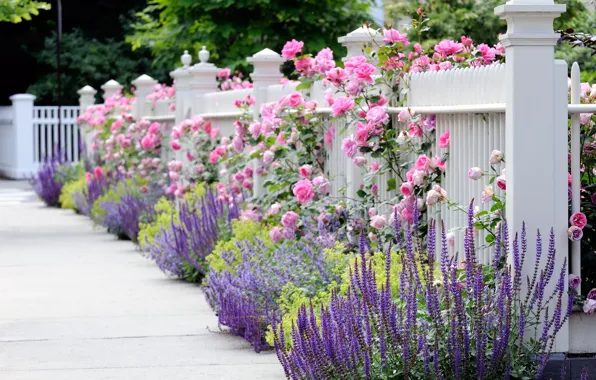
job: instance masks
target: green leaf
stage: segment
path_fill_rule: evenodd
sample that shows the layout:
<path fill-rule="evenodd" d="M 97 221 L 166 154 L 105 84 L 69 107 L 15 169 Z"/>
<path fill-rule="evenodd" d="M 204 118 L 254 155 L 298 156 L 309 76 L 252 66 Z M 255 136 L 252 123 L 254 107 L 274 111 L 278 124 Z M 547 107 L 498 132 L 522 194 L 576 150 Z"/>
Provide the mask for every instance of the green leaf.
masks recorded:
<path fill-rule="evenodd" d="M 357 195 L 362 198 L 365 198 L 366 196 L 366 192 L 363 190 L 361 189 L 357 191 Z"/>
<path fill-rule="evenodd" d="M 390 178 L 387 182 L 387 190 L 390 191 L 395 190 L 397 187 L 397 183 L 395 178 Z"/>

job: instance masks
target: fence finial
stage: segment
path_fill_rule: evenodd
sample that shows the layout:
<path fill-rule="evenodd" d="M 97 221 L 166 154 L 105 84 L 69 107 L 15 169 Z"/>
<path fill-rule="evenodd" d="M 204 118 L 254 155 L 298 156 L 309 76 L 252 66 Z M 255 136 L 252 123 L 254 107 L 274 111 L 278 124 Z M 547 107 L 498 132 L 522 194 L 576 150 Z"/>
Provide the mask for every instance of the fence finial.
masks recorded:
<path fill-rule="evenodd" d="M 97 92 L 93 87 L 87 85 L 76 92 L 80 95 L 79 100 L 79 104 L 81 113 L 83 113 L 87 108 L 95 103 L 95 96 Z"/>
<path fill-rule="evenodd" d="M 206 48 L 206 46 L 202 46 L 202 50 L 198 52 L 198 57 L 201 64 L 205 64 L 208 62 L 210 55 L 209 51 Z"/>
<path fill-rule="evenodd" d="M 184 54 L 181 57 L 181 61 L 183 65 L 184 68 L 188 68 L 189 67 L 191 62 L 192 62 L 192 57 L 188 52 L 188 50 L 184 50 Z"/>
<path fill-rule="evenodd" d="M 111 79 L 101 86 L 101 88 L 104 92 L 104 93 L 103 97 L 104 101 L 108 98 L 116 94 L 123 89 L 123 86 L 115 80 Z"/>
<path fill-rule="evenodd" d="M 363 54 L 363 48 L 370 43 L 374 51 L 378 50 L 377 44 L 382 43 L 383 37 L 377 30 L 364 26 L 362 26 L 342 37 L 338 37 L 338 42 L 347 48 L 348 52 L 344 60 L 351 57 Z"/>

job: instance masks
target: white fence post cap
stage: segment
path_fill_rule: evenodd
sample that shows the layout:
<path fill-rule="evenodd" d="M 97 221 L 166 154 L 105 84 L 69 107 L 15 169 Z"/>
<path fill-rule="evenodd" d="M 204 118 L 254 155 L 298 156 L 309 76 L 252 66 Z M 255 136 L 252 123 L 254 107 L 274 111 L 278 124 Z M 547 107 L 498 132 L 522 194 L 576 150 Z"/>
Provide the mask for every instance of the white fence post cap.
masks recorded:
<path fill-rule="evenodd" d="M 98 92 L 94 88 L 88 85 L 85 86 L 77 91 L 78 94 L 81 95 L 94 95 Z"/>
<path fill-rule="evenodd" d="M 278 61 L 281 63 L 285 62 L 286 59 L 276 52 L 268 48 L 265 48 L 252 56 L 247 58 L 247 61 L 250 63 L 266 61 L 268 62 L 271 61 Z"/>
<path fill-rule="evenodd" d="M 157 83 L 157 80 L 156 80 L 149 76 L 145 74 L 144 74 L 132 81 L 132 84 L 138 87 L 141 85 L 153 85 Z"/>
<path fill-rule="evenodd" d="M 188 52 L 188 50 L 184 50 L 184 52 L 182 56 L 180 58 L 184 68 L 190 67 L 189 66 L 192 61 L 192 57 Z"/>
<path fill-rule="evenodd" d="M 105 91 L 107 89 L 121 89 L 124 87 L 116 81 L 112 79 L 111 79 L 101 86 L 101 89 Z"/>
<path fill-rule="evenodd" d="M 361 42 L 378 41 L 382 41 L 383 37 L 377 30 L 364 26 L 358 28 L 344 36 L 338 38 L 338 42 L 343 44 L 345 42 Z"/>
<path fill-rule="evenodd" d="M 32 101 L 36 99 L 36 96 L 31 94 L 15 94 L 9 97 L 9 99 L 12 101 L 23 101 L 28 100 Z"/>

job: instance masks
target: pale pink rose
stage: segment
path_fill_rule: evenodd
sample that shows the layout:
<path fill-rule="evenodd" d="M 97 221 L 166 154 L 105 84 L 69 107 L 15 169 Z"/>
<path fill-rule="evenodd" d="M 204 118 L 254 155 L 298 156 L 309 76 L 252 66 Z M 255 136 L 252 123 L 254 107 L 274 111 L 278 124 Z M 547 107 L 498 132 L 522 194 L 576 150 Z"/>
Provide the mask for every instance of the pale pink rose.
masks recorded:
<path fill-rule="evenodd" d="M 353 108 L 355 104 L 353 98 L 349 97 L 340 97 L 336 99 L 335 98 L 333 105 L 331 106 L 333 113 L 333 117 L 343 116 L 345 113 Z"/>
<path fill-rule="evenodd" d="M 379 170 L 380 165 L 379 164 L 377 161 L 373 161 L 370 165 L 370 169 L 373 173 Z"/>
<path fill-rule="evenodd" d="M 270 164 L 273 160 L 275 156 L 274 152 L 268 150 L 263 153 L 263 162 L 266 164 Z"/>
<path fill-rule="evenodd" d="M 453 67 L 452 63 L 448 61 L 445 61 L 438 64 L 439 71 L 440 70 L 449 70 L 453 68 Z"/>
<path fill-rule="evenodd" d="M 284 228 L 282 231 L 282 233 L 285 239 L 290 240 L 294 240 L 296 236 L 295 235 L 295 230 L 288 228 Z"/>
<path fill-rule="evenodd" d="M 575 289 L 579 286 L 581 282 L 581 278 L 577 275 L 573 274 L 569 274 L 568 279 L 568 286 L 570 290 L 574 290 Z"/>
<path fill-rule="evenodd" d="M 359 146 L 367 146 L 368 144 L 367 142 L 371 128 L 368 124 L 364 124 L 361 122 L 357 122 L 356 126 L 355 139 L 356 141 Z"/>
<path fill-rule="evenodd" d="M 352 73 L 356 68 L 362 66 L 360 65 L 366 64 L 366 57 L 362 55 L 358 55 L 360 56 L 354 56 L 347 59 L 344 63 L 344 65 L 346 69 L 349 73 Z"/>
<path fill-rule="evenodd" d="M 413 193 L 413 189 L 414 187 L 412 183 L 410 182 L 405 182 L 400 186 L 400 190 L 403 195 L 407 197 L 411 196 Z"/>
<path fill-rule="evenodd" d="M 491 185 L 489 185 L 483 190 L 482 195 L 482 203 L 487 203 L 492 201 L 494 194 L 493 186 Z"/>
<path fill-rule="evenodd" d="M 417 186 L 421 186 L 424 184 L 426 177 L 426 172 L 424 171 L 415 170 L 412 176 L 412 180 L 413 184 Z"/>
<path fill-rule="evenodd" d="M 344 81 L 348 79 L 349 75 L 347 71 L 341 68 L 336 67 L 331 69 L 327 72 L 327 78 L 330 82 L 336 86 L 340 86 Z"/>
<path fill-rule="evenodd" d="M 288 101 L 288 102 L 291 107 L 297 107 L 305 103 L 301 93 L 295 92 L 297 93 L 293 93 L 287 97 Z"/>
<path fill-rule="evenodd" d="M 596 300 L 592 299 L 586 299 L 585 303 L 584 301 L 583 309 L 584 313 L 589 314 L 587 315 L 593 314 L 596 310 Z"/>
<path fill-rule="evenodd" d="M 363 167 L 367 163 L 367 159 L 365 157 L 359 156 L 353 159 L 354 164 L 359 167 Z"/>
<path fill-rule="evenodd" d="M 496 165 L 503 161 L 504 155 L 501 151 L 495 150 L 494 149 L 491 153 L 489 160 L 489 164 L 492 165 Z"/>
<path fill-rule="evenodd" d="M 370 207 L 372 208 L 369 208 L 368 212 L 369 218 L 371 218 L 376 215 L 377 215 L 377 211 L 374 207 Z"/>
<path fill-rule="evenodd" d="M 276 202 L 270 207 L 269 214 L 274 215 L 278 214 L 281 210 L 281 206 L 282 207 L 280 203 Z"/>
<path fill-rule="evenodd" d="M 587 225 L 587 220 L 586 215 L 580 212 L 576 212 L 570 217 L 570 221 L 571 225 L 578 227 L 582 229 Z"/>
<path fill-rule="evenodd" d="M 241 153 L 244 149 L 244 143 L 243 139 L 239 136 L 237 136 L 232 140 L 232 144 L 234 148 L 234 149 L 237 153 Z"/>
<path fill-rule="evenodd" d="M 453 248 L 455 243 L 455 234 L 452 232 L 450 232 L 446 234 L 446 238 L 449 246 Z"/>
<path fill-rule="evenodd" d="M 282 216 L 281 221 L 282 225 L 287 228 L 294 229 L 296 228 L 296 224 L 299 219 L 299 215 L 296 213 L 292 211 L 288 211 Z"/>
<path fill-rule="evenodd" d="M 477 167 L 473 167 L 469 169 L 468 173 L 468 177 L 473 180 L 477 180 L 481 178 L 482 178 L 483 174 L 482 169 L 481 169 Z"/>
<path fill-rule="evenodd" d="M 579 115 L 580 123 L 581 125 L 588 126 L 590 123 L 593 114 L 589 113 L 582 113 Z"/>
<path fill-rule="evenodd" d="M 283 238 L 284 237 L 282 233 L 282 231 L 280 227 L 276 227 L 272 228 L 269 234 L 270 237 L 273 242 L 276 243 L 280 242 Z"/>
<path fill-rule="evenodd" d="M 376 215 L 371 218 L 370 226 L 378 230 L 383 228 L 385 226 L 386 222 L 386 217 L 382 215 Z"/>
<path fill-rule="evenodd" d="M 347 157 L 349 158 L 353 158 L 357 153 L 358 149 L 358 145 L 356 141 L 352 138 L 348 137 L 342 140 L 342 150 Z"/>
<path fill-rule="evenodd" d="M 170 171 L 169 174 L 170 179 L 174 182 L 177 182 L 179 178 L 179 173 L 172 171 Z"/>
<path fill-rule="evenodd" d="M 289 60 L 289 59 L 293 59 L 296 55 L 298 53 L 303 49 L 304 43 L 301 41 L 297 41 L 294 39 L 291 41 L 287 41 L 282 50 L 282 57 L 283 57 Z"/>
<path fill-rule="evenodd" d="M 382 107 L 374 107 L 370 109 L 367 111 L 365 119 L 369 122 L 370 125 L 375 126 L 383 124 L 385 124 L 389 121 L 389 117 L 384 108 Z"/>
<path fill-rule="evenodd" d="M 427 205 L 431 206 L 435 204 L 439 201 L 440 197 L 440 194 L 434 190 L 431 189 L 427 194 L 426 203 Z"/>
<path fill-rule="evenodd" d="M 299 203 L 304 205 L 308 203 L 313 199 L 315 194 L 312 186 L 312 182 L 308 179 L 304 179 L 297 182 L 293 187 L 293 193 L 296 197 Z"/>
<path fill-rule="evenodd" d="M 398 115 L 398 121 L 405 123 L 407 123 L 411 120 L 412 116 L 409 111 L 410 110 L 405 109 L 401 111 L 400 112 Z"/>
<path fill-rule="evenodd" d="M 324 137 L 324 142 L 327 146 L 331 147 L 333 145 L 333 141 L 335 134 L 335 127 L 332 125 L 330 125 L 328 130 L 325 132 Z"/>
<path fill-rule="evenodd" d="M 333 90 L 330 88 L 325 91 L 325 100 L 329 106 L 332 106 L 334 102 L 333 95 Z"/>
<path fill-rule="evenodd" d="M 432 160 L 429 158 L 424 154 L 421 154 L 417 159 L 414 166 L 415 170 L 424 171 L 428 170 L 431 164 Z"/>
<path fill-rule="evenodd" d="M 499 188 L 500 189 L 504 191 L 506 190 L 506 177 L 504 175 L 497 177 L 496 182 L 496 183 Z"/>
<path fill-rule="evenodd" d="M 330 189 L 330 182 L 323 176 L 318 176 L 314 178 L 312 182 L 315 187 L 317 188 L 319 193 L 325 195 L 329 193 Z"/>
<path fill-rule="evenodd" d="M 423 51 L 421 45 L 418 43 L 417 42 L 414 46 L 414 51 L 418 54 L 422 54 Z"/>
<path fill-rule="evenodd" d="M 307 178 L 311 176 L 313 168 L 312 169 L 312 165 L 304 165 L 299 168 L 299 173 L 302 177 Z"/>
<path fill-rule="evenodd" d="M 250 125 L 248 129 L 253 139 L 257 139 L 260 135 L 261 131 L 261 126 L 260 124 L 255 122 Z"/>
<path fill-rule="evenodd" d="M 569 239 L 572 241 L 577 241 L 581 240 L 583 236 L 583 232 L 581 228 L 576 226 L 571 226 L 570 228 L 569 226 L 568 233 Z"/>
<path fill-rule="evenodd" d="M 384 37 L 383 41 L 387 44 L 392 44 L 398 42 L 402 43 L 404 46 L 408 46 L 409 42 L 407 37 L 407 33 L 401 34 L 396 30 L 392 28 L 390 29 L 383 28 L 383 33 Z"/>
<path fill-rule="evenodd" d="M 439 136 L 439 147 L 442 148 L 448 148 L 450 143 L 450 134 L 449 129 Z"/>

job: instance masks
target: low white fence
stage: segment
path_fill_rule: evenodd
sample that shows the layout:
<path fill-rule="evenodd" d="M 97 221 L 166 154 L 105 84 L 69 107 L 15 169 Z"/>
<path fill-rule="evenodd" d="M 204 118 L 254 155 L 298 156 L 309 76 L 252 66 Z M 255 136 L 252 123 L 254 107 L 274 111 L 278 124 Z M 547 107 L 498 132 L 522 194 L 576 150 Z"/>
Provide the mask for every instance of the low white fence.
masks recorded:
<path fill-rule="evenodd" d="M 506 213 L 511 234 L 521 230 L 522 221 L 528 226 L 528 247 L 535 247 L 535 230 L 540 229 L 544 237 L 552 227 L 556 238 L 557 266 L 567 257 L 568 199 L 567 183 L 568 161 L 568 114 L 572 114 L 572 144 L 573 210 L 579 209 L 579 113 L 596 112 L 596 106 L 579 104 L 579 69 L 575 69 L 571 91 L 573 104 L 567 104 L 567 63 L 554 60 L 554 45 L 557 39 L 551 21 L 565 11 L 565 5 L 555 5 L 552 0 L 537 0 L 522 2 L 514 0 L 494 11 L 508 22 L 508 33 L 500 37 L 506 49 L 507 64 L 475 68 L 413 74 L 406 81 L 408 88 L 406 107 L 388 107 L 388 112 L 393 116 L 394 128 L 407 129 L 396 121 L 396 115 L 407 107 L 419 114 L 436 115 L 436 137 L 450 131 L 449 156 L 442 184 L 450 199 L 465 206 L 474 198 L 480 210 L 488 210 L 489 206 L 481 202 L 482 191 L 488 184 L 488 176 L 474 182 L 467 177 L 471 166 L 489 170 L 488 160 L 492 150 L 504 151 L 507 164 Z M 171 73 L 176 80 L 176 113 L 166 111 L 148 114 L 146 104 L 137 104 L 135 116 L 175 123 L 195 114 L 212 121 L 225 137 L 233 133 L 233 123 L 239 115 L 232 102 L 250 93 L 255 97 L 255 110 L 259 110 L 261 104 L 275 101 L 296 89 L 292 85 L 280 86 L 281 75 L 279 68 L 284 59 L 268 48 L 249 58 L 255 69 L 252 75 L 254 89 L 217 93 L 216 68 L 207 62 L 208 53 L 202 52 L 200 63 L 191 66 L 187 53 L 182 59 L 184 66 Z M 345 188 L 347 197 L 353 197 L 361 183 L 361 171 L 341 153 L 342 130 L 348 125 L 347 134 L 351 133 L 350 119 L 333 121 L 336 132 L 332 146 L 328 149 L 326 170 L 332 185 L 331 197 L 337 196 L 339 189 Z M 466 225 L 466 213 L 443 205 L 432 207 L 432 211 L 444 220 L 447 229 L 456 234 L 454 252 L 463 253 L 463 232 L 460 228 Z M 348 49 L 348 57 L 361 54 L 362 47 L 370 41 L 375 32 L 361 28 L 338 40 Z M 575 323 L 572 332 L 567 324 L 560 330 L 555 349 L 559 352 L 579 352 L 587 348 L 573 345 L 571 336 L 581 334 L 581 323 Z M 328 120 L 330 112 L 324 102 L 324 89 L 322 83 L 315 83 L 310 91 L 309 97 L 318 101 L 320 116 Z M 155 82 L 146 75 L 134 82 L 138 101 L 143 102 Z M 572 273 L 580 274 L 579 244 L 573 244 Z M 483 263 L 491 262 L 490 250 L 481 248 L 478 260 Z M 262 178 L 254 177 L 254 188 L 257 195 L 262 191 Z M 381 197 L 386 196 L 386 176 L 378 182 Z M 525 259 L 533 263 L 535 251 L 529 248 Z M 432 148 L 433 154 L 440 156 L 445 152 L 437 145 Z M 483 243 L 485 235 L 480 231 L 476 240 Z M 497 167 L 498 175 L 506 167 L 504 163 Z M 112 81 L 105 89 L 120 86 Z M 494 183 L 495 194 L 502 195 Z M 254 112 L 254 118 L 258 121 L 258 112 Z M 551 283 L 546 293 L 553 291 Z M 84 108 L 89 103 L 81 101 Z"/>
<path fill-rule="evenodd" d="M 79 128 L 75 121 L 80 112 L 80 106 L 61 106 L 61 121 L 59 126 L 58 106 L 34 106 L 35 96 L 28 94 L 18 94 L 11 97 L 13 105 L 9 107 L 0 107 L 0 174 L 12 179 L 26 179 L 32 177 L 44 159 L 53 157 L 57 153 L 64 162 L 79 162 L 81 148 L 79 134 Z"/>

